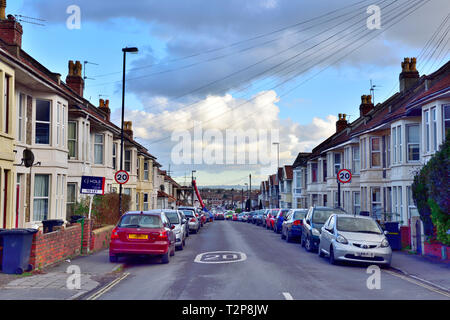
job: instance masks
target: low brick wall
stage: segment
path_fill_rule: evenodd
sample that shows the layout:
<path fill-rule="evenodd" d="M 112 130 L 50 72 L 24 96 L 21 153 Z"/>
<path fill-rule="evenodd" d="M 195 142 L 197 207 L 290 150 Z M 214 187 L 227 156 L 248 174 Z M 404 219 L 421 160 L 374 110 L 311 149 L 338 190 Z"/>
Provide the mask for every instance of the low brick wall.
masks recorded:
<path fill-rule="evenodd" d="M 41 230 L 33 236 L 33 240 L 30 257 L 30 263 L 36 268 L 41 268 L 47 266 L 71 256 L 75 256 L 80 254 L 81 242 L 81 224 L 76 224 L 64 229 L 62 229 L 49 233 L 43 234 Z"/>
<path fill-rule="evenodd" d="M 109 248 L 109 245 L 112 231 L 114 228 L 113 224 L 109 226 L 106 226 L 92 231 L 91 234 L 90 250 L 93 251 L 97 251 L 105 248 Z"/>
<path fill-rule="evenodd" d="M 82 231 L 82 225 L 79 223 L 71 224 L 65 227 L 49 233 L 44 233 L 40 229 L 33 237 L 33 241 L 30 256 L 30 263 L 36 268 L 42 268 L 71 257 L 79 255 L 87 252 L 87 249 L 91 242 L 91 233 L 92 221 L 88 220 L 85 220 Z M 81 244 L 82 236 L 83 238 L 83 248 Z"/>
<path fill-rule="evenodd" d="M 424 245 L 424 255 L 430 256 L 444 260 L 444 258 L 442 254 L 442 249 L 443 247 L 446 253 L 446 257 L 445 261 L 450 263 L 450 248 L 449 246 L 445 246 L 439 243 L 434 243 L 430 244 L 425 242 Z"/>

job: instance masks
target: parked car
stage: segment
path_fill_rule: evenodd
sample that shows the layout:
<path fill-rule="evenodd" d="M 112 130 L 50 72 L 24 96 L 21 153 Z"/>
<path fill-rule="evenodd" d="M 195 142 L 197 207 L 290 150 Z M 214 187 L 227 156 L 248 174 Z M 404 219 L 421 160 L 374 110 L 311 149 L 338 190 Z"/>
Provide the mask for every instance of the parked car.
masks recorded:
<path fill-rule="evenodd" d="M 109 250 L 109 258 L 111 262 L 117 262 L 119 257 L 125 255 L 159 255 L 162 263 L 168 263 L 171 256 L 175 255 L 176 236 L 174 230 L 176 226 L 171 224 L 164 212 L 160 211 L 150 211 L 140 212 L 132 211 L 124 214 L 116 226 L 112 231 Z"/>
<path fill-rule="evenodd" d="M 233 214 L 232 219 L 234 221 L 238 221 L 238 214 L 234 213 L 236 214 Z"/>
<path fill-rule="evenodd" d="M 186 229 L 188 229 L 187 223 L 188 223 L 186 219 L 183 219 L 182 214 L 181 216 L 181 211 L 175 210 L 171 210 L 161 209 L 161 211 L 165 213 L 171 224 L 175 226 L 174 230 L 176 237 L 176 249 L 181 250 L 183 250 L 186 243 L 185 244 L 186 236 Z"/>
<path fill-rule="evenodd" d="M 185 215 L 183 211 L 179 210 L 178 211 L 178 212 L 181 216 L 182 220 L 186 221 L 185 222 L 185 226 L 186 238 L 189 237 L 189 232 L 188 219 Z"/>
<path fill-rule="evenodd" d="M 195 211 L 188 209 L 181 209 L 181 210 L 184 214 L 188 220 L 188 222 L 189 232 L 196 233 L 200 230 L 200 222 L 196 215 Z"/>
<path fill-rule="evenodd" d="M 344 210 L 340 208 L 335 208 L 314 206 L 310 208 L 303 222 L 301 240 L 301 244 L 308 252 L 317 251 L 320 240 L 321 229 L 324 224 L 327 220 L 332 214 L 347 214 Z"/>
<path fill-rule="evenodd" d="M 244 212 L 243 214 L 242 212 L 242 220 L 240 221 L 244 222 L 247 222 L 248 218 L 248 212 Z"/>
<path fill-rule="evenodd" d="M 289 209 L 280 209 L 277 214 L 274 221 L 274 228 L 273 228 L 275 233 L 280 233 L 281 231 L 282 224 L 286 216 L 289 211 Z"/>
<path fill-rule="evenodd" d="M 253 223 L 253 217 L 255 214 L 255 213 L 253 210 L 251 213 L 250 211 L 247 215 L 247 223 Z"/>
<path fill-rule="evenodd" d="M 228 211 L 225 216 L 226 220 L 231 220 L 233 216 L 234 212 L 232 211 Z"/>
<path fill-rule="evenodd" d="M 262 214 L 263 210 L 258 210 L 253 217 L 253 223 L 256 225 L 260 225 L 262 222 Z"/>
<path fill-rule="evenodd" d="M 271 209 L 265 209 L 262 215 L 261 219 L 261 223 L 262 227 L 265 227 L 266 229 L 266 222 L 267 216 Z"/>
<path fill-rule="evenodd" d="M 274 230 L 274 228 L 276 216 L 280 210 L 281 209 L 271 209 L 271 210 L 267 216 L 266 221 L 266 225 L 267 229 Z"/>
<path fill-rule="evenodd" d="M 215 219 L 218 220 L 225 220 L 225 216 L 223 212 L 218 212 L 220 213 L 216 213 L 216 215 Z"/>
<path fill-rule="evenodd" d="M 290 209 L 285 219 L 282 224 L 281 233 L 281 239 L 286 239 L 288 243 L 295 239 L 301 239 L 303 221 L 308 211 L 307 209 Z"/>
<path fill-rule="evenodd" d="M 386 237 L 382 229 L 376 221 L 369 217 L 348 215 L 342 215 L 332 214 L 322 228 L 318 252 L 321 257 L 327 255 L 331 264 L 335 264 L 339 261 L 366 262 L 380 264 L 385 267 L 389 267 L 392 259 L 392 250 Z"/>

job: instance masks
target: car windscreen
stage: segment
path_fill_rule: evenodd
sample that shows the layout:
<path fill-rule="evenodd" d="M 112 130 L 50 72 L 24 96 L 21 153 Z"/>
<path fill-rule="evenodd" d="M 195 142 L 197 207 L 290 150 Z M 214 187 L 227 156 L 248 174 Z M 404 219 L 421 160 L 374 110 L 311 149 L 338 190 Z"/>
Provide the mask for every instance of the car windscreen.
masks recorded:
<path fill-rule="evenodd" d="M 324 224 L 329 217 L 333 214 L 340 214 L 344 213 L 337 210 L 320 210 L 316 209 L 313 213 L 312 222 L 315 223 L 320 224 Z"/>
<path fill-rule="evenodd" d="M 171 224 L 179 224 L 180 222 L 179 217 L 177 212 L 165 212 L 165 214 L 169 220 Z"/>
<path fill-rule="evenodd" d="M 182 211 L 186 217 L 194 217 L 194 212 L 191 210 L 182 210 Z"/>
<path fill-rule="evenodd" d="M 382 232 L 376 222 L 372 220 L 368 219 L 364 219 L 353 217 L 339 217 L 337 220 L 337 231 L 348 232 L 371 233 L 377 234 L 381 234 Z"/>
<path fill-rule="evenodd" d="M 282 210 L 280 216 L 286 217 L 286 216 L 289 211 L 287 208 L 286 210 Z"/>
<path fill-rule="evenodd" d="M 305 211 L 296 211 L 295 210 L 293 219 L 295 220 L 304 219 L 306 215 L 307 212 Z"/>
<path fill-rule="evenodd" d="M 161 228 L 162 226 L 161 220 L 159 216 L 155 215 L 135 214 L 137 215 L 127 215 L 123 216 L 118 226 L 124 228 Z"/>

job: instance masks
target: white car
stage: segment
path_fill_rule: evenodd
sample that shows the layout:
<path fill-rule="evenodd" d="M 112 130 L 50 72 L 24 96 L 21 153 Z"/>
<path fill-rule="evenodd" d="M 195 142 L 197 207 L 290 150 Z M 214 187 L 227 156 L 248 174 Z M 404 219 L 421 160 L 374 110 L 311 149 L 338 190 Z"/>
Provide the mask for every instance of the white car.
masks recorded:
<path fill-rule="evenodd" d="M 176 239 L 175 247 L 179 250 L 183 250 L 186 243 L 186 236 L 187 232 L 186 229 L 187 225 L 187 221 L 183 218 L 181 214 L 182 213 L 177 210 L 165 209 L 156 209 L 158 210 L 153 210 L 150 212 L 164 212 L 164 213 L 169 220 L 169 221 L 174 227 L 173 232 L 175 233 Z"/>
<path fill-rule="evenodd" d="M 330 263 L 335 265 L 337 261 L 367 262 L 375 264 L 379 264 L 385 267 L 389 267 L 392 259 L 392 251 L 388 241 L 383 231 L 376 221 L 369 217 L 344 214 L 332 214 L 322 228 L 318 250 L 319 257 L 329 256 Z"/>

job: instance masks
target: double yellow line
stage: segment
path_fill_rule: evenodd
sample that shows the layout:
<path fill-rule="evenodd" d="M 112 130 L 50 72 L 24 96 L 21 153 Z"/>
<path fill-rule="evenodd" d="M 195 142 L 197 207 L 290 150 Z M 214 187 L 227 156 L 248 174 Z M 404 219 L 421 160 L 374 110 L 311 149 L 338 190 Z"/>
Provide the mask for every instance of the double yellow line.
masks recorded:
<path fill-rule="evenodd" d="M 87 298 L 86 300 L 95 300 L 107 292 L 111 289 L 121 281 L 127 277 L 130 273 L 124 273 L 122 276 L 116 279 L 111 282 L 106 286 L 102 288 L 92 295 Z"/>

